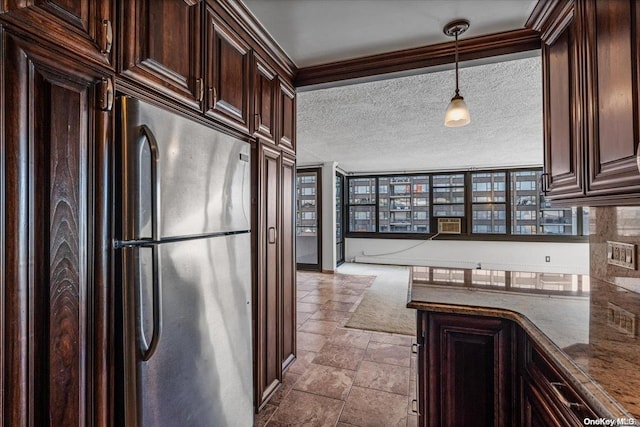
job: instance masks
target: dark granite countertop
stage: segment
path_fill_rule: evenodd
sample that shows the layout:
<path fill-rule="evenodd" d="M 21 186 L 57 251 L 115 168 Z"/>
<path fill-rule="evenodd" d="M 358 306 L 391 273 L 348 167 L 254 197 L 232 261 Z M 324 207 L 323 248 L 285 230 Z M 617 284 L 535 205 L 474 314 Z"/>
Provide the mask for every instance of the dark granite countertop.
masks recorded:
<path fill-rule="evenodd" d="M 640 343 L 638 337 L 638 321 L 636 313 L 640 313 L 640 282 L 616 285 L 583 275 L 444 268 L 438 267 L 413 267 L 409 290 L 407 307 L 420 310 L 503 317 L 516 321 L 562 370 L 572 383 L 602 416 L 617 417 L 634 417 L 640 421 Z"/>

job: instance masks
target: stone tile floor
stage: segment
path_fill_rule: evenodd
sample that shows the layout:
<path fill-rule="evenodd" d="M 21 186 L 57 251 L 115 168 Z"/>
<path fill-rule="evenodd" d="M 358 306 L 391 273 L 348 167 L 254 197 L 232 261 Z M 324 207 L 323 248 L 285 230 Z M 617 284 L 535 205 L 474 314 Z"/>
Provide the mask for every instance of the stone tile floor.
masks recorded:
<path fill-rule="evenodd" d="M 416 361 L 411 352 L 412 337 L 401 335 L 347 328 L 343 327 L 360 302 L 365 291 L 374 280 L 376 276 L 363 276 L 298 272 L 297 277 L 297 359 L 285 375 L 282 386 L 256 418 L 254 426 L 379 426 L 384 427 L 417 425 L 417 418 L 412 411 L 412 401 L 415 397 L 415 371 Z"/>

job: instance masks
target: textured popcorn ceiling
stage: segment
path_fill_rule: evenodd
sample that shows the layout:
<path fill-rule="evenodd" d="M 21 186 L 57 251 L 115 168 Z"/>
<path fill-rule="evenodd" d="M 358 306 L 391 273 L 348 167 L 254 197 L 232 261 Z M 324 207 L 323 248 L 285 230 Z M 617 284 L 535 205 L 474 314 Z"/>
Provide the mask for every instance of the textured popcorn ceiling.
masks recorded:
<path fill-rule="evenodd" d="M 448 128 L 443 125 L 445 109 L 455 89 L 454 71 L 450 70 L 298 93 L 297 122 L 298 165 L 305 165 L 336 161 L 339 167 L 347 172 L 422 171 L 436 170 L 541 165 L 543 160 L 542 107 L 542 88 L 540 57 L 527 58 L 460 69 L 460 90 L 470 110 L 471 123 L 465 127 Z"/>

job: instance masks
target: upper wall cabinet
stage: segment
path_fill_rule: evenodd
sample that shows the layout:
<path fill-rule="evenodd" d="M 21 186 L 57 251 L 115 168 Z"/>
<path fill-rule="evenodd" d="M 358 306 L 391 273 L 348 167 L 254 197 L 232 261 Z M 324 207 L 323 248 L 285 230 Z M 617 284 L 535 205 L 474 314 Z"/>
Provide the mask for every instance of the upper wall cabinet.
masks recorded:
<path fill-rule="evenodd" d="M 640 136 L 639 57 L 640 39 L 638 29 L 640 14 L 640 5 L 634 0 L 602 1 L 575 0 L 543 3 L 546 7 L 553 9 L 539 15 L 544 17 L 537 29 L 542 31 L 543 48 L 545 143 L 545 183 L 551 199 L 573 204 L 601 205 L 640 204 L 640 176 L 636 158 Z"/>
<path fill-rule="evenodd" d="M 277 75 L 273 69 L 263 60 L 256 54 L 254 54 L 253 73 L 253 82 L 254 86 L 253 93 L 254 135 L 275 144 L 276 114 L 277 109 L 276 106 L 277 97 L 276 93 L 277 87 Z"/>
<path fill-rule="evenodd" d="M 95 63 L 111 68 L 113 62 L 113 53 L 115 26 L 114 0 L 52 0 L 48 1 L 38 0 L 25 1 L 9 0 L 0 5 L 0 12 L 4 12 L 2 19 L 38 36 L 45 34 L 47 41 L 63 47 L 76 54 L 84 57 Z"/>
<path fill-rule="evenodd" d="M 206 51 L 207 55 L 207 103 L 206 114 L 216 118 L 241 131 L 249 134 L 249 123 L 250 65 L 250 47 L 232 29 L 208 10 L 206 22 L 208 27 Z"/>
<path fill-rule="evenodd" d="M 201 5 L 181 0 L 131 0 L 122 3 L 122 73 L 137 82 L 170 98 L 195 109 L 201 109 L 204 88 L 202 79 L 201 56 Z"/>
<path fill-rule="evenodd" d="M 280 79 L 279 88 L 278 113 L 278 145 L 293 152 L 296 150 L 295 142 L 296 128 L 296 104 L 295 91 Z"/>
<path fill-rule="evenodd" d="M 544 108 L 545 125 L 544 129 L 545 141 L 545 173 L 543 186 L 552 194 L 567 197 L 575 197 L 583 195 L 582 136 L 580 64 L 577 38 L 579 21 L 576 17 L 575 7 L 567 7 L 543 36 L 543 58 Z"/>
<path fill-rule="evenodd" d="M 636 160 L 636 155 L 640 133 L 638 111 L 638 43 L 640 39 L 637 30 L 640 5 L 634 0 L 619 0 L 602 2 L 591 1 L 585 2 L 586 32 L 587 87 L 589 104 L 587 111 L 594 111 L 593 115 L 589 116 L 588 131 L 588 195 L 640 192 L 640 176 Z"/>

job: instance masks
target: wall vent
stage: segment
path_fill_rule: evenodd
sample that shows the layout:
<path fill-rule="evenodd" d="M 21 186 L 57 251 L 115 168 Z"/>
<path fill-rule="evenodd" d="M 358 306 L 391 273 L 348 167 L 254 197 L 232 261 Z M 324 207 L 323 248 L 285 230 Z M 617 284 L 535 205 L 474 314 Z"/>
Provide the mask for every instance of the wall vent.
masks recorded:
<path fill-rule="evenodd" d="M 461 218 L 438 218 L 438 233 L 443 234 L 461 234 Z"/>

